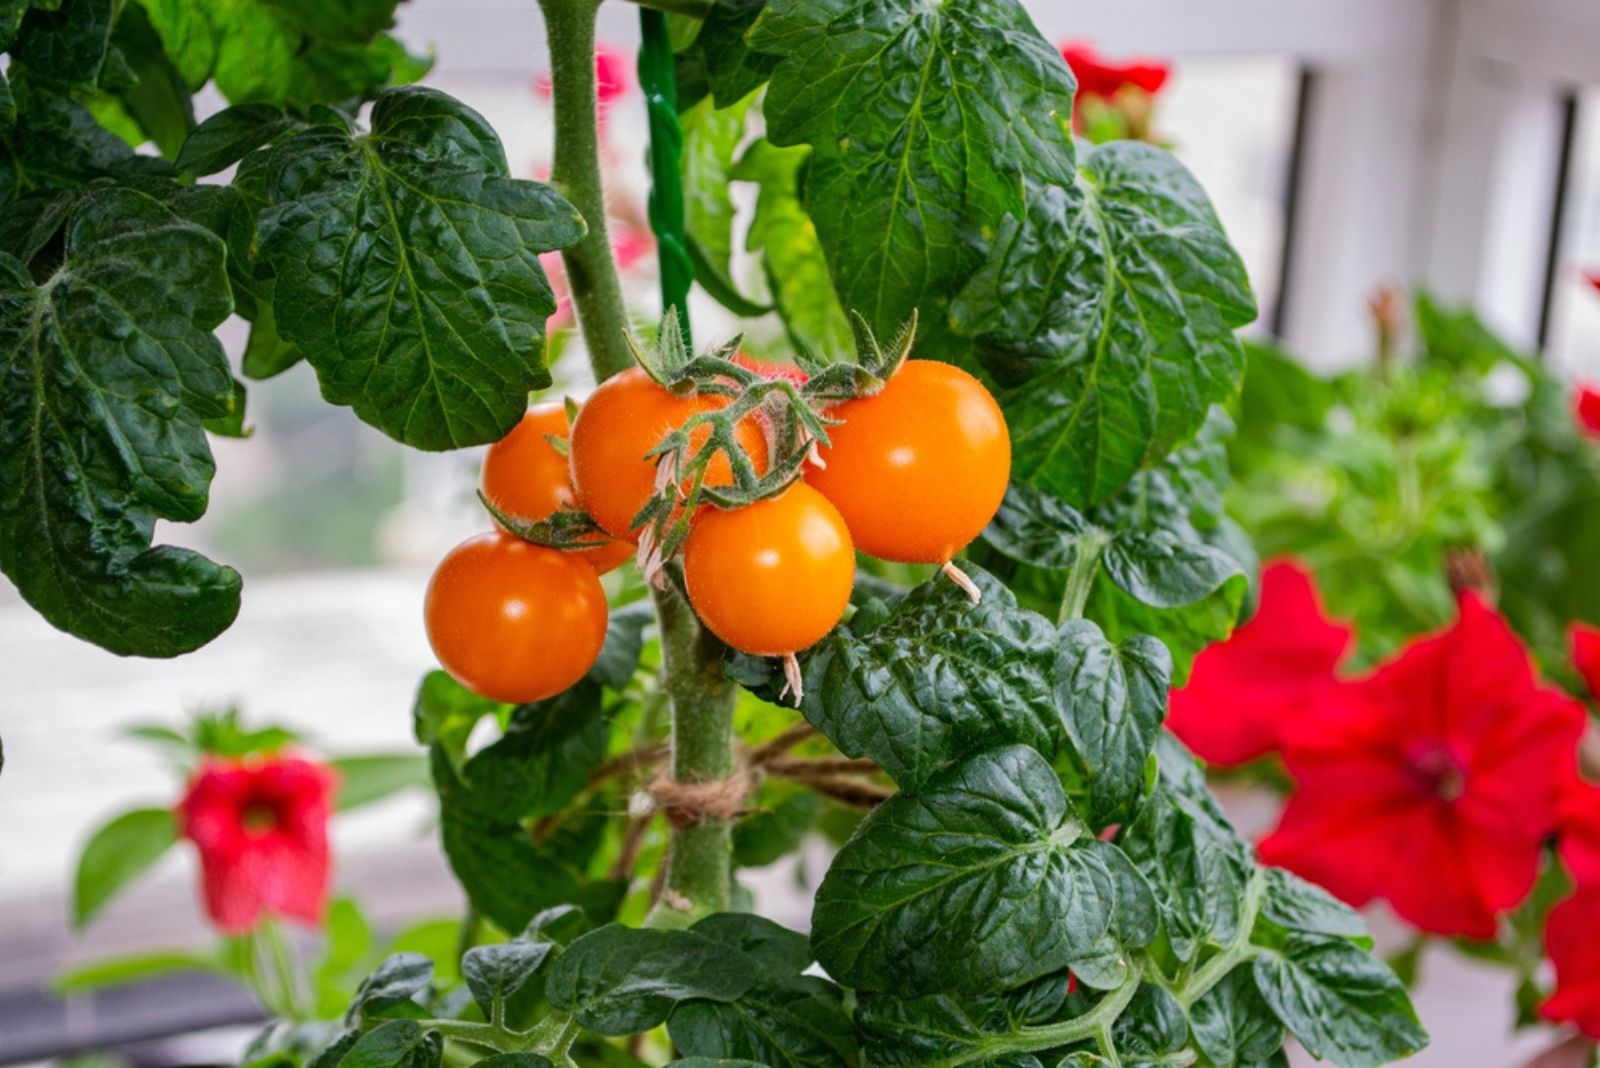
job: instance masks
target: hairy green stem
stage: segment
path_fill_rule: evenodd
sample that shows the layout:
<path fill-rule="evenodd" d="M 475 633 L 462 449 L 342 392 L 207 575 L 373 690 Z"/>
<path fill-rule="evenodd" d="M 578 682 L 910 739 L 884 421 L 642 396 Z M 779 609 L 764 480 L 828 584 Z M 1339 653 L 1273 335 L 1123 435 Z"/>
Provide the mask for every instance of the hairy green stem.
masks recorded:
<path fill-rule="evenodd" d="M 538 0 L 545 18 L 551 62 L 555 129 L 552 182 L 580 212 L 589 227 L 584 239 L 562 252 L 568 286 L 597 380 L 603 380 L 634 365 L 627 343 L 628 320 L 607 230 L 605 202 L 600 170 L 595 59 L 595 22 L 600 0 Z"/>
<path fill-rule="evenodd" d="M 1058 624 L 1082 617 L 1093 582 L 1099 571 L 1103 552 L 1110 538 L 1102 532 L 1095 530 L 1087 534 L 1068 573 L 1058 613 Z"/>
<path fill-rule="evenodd" d="M 721 665 L 722 646 L 699 623 L 689 605 L 675 587 L 656 591 L 655 602 L 661 628 L 666 690 L 673 708 L 671 769 L 673 779 L 681 783 L 707 783 L 728 778 L 735 770 L 733 713 L 737 689 L 724 676 Z M 713 816 L 704 816 L 673 830 L 667 861 L 666 890 L 647 920 L 649 926 L 685 926 L 705 915 L 729 909 L 731 886 L 731 821 Z"/>

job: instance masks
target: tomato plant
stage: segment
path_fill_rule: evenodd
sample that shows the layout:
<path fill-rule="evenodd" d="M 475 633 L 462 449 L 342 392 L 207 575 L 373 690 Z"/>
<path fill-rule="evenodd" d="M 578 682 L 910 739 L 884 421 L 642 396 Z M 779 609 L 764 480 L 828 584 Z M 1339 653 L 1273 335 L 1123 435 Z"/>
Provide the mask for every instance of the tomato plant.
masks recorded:
<path fill-rule="evenodd" d="M 490 532 L 447 555 L 421 602 L 440 665 L 421 682 L 411 721 L 438 797 L 439 842 L 471 905 L 453 950 L 389 956 L 337 1014 L 288 1006 L 250 1052 L 258 1063 L 434 1068 L 442 1064 L 1027 1065 L 1284 1064 L 1287 1038 L 1349 1068 L 1396 1061 L 1427 1041 L 1399 979 L 1370 953 L 1360 917 L 1306 881 L 1259 866 L 1164 723 L 1169 688 L 1245 614 L 1258 568 L 1249 538 L 1224 512 L 1230 415 L 1246 363 L 1236 332 L 1257 314 L 1245 269 L 1195 178 L 1156 144 L 1074 138 L 1075 75 L 1016 0 L 642 0 L 640 57 L 660 306 L 627 308 L 608 234 L 593 38 L 599 0 L 539 0 L 550 47 L 554 159 L 549 185 L 516 177 L 484 116 L 416 80 L 426 69 L 387 34 L 395 2 L 56 0 L 0 8 L 0 153 L 0 567 L 53 625 L 122 655 L 174 656 L 206 644 L 240 612 L 241 575 L 192 551 L 152 543 L 157 523 L 202 515 L 214 466 L 207 435 L 242 434 L 247 378 L 315 374 L 323 396 L 406 447 L 439 451 L 493 443 L 483 480 Z M 546 391 L 555 296 L 538 257 L 557 250 L 594 386 L 571 425 L 568 497 Z M 758 917 L 740 874 L 821 838 L 835 851 L 813 892 L 809 934 Z M 741 338 L 695 348 L 687 296 L 693 287 L 753 323 L 751 349 L 798 374 L 739 359 Z M 585 559 L 615 539 L 637 543 L 639 564 L 600 577 Z M 237 366 L 212 331 L 232 313 L 251 325 Z M 191 94 L 205 87 L 230 105 L 197 122 Z"/>

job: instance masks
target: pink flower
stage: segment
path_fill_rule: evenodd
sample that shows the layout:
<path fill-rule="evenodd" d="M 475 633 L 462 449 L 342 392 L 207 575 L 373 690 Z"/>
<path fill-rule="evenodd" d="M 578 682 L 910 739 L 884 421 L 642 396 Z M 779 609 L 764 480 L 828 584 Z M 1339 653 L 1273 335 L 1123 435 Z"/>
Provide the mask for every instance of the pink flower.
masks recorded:
<path fill-rule="evenodd" d="M 1330 619 L 1323 611 L 1312 575 L 1296 560 L 1280 560 L 1264 568 L 1258 612 L 1226 641 L 1207 648 L 1195 660 L 1188 685 L 1171 693 L 1169 728 L 1201 758 L 1218 766 L 1234 766 L 1276 750 L 1285 725 L 1304 716 L 1320 693 L 1336 683 L 1335 669 L 1351 648 L 1354 632 L 1348 624 Z"/>
<path fill-rule="evenodd" d="M 209 758 L 199 767 L 175 813 L 182 835 L 194 842 L 200 854 L 204 905 L 212 920 L 229 935 L 250 931 L 263 915 L 281 916 L 316 926 L 322 922 L 329 892 L 330 858 L 327 830 L 337 778 L 330 769 L 302 758 L 271 755 L 240 760 Z"/>
<path fill-rule="evenodd" d="M 626 95 L 630 87 L 629 71 L 632 65 L 631 59 L 624 52 L 599 44 L 596 49 L 596 86 L 598 106 L 603 115 L 611 103 Z M 548 99 L 552 96 L 553 84 L 551 74 L 547 72 L 538 76 L 535 82 L 535 89 L 540 96 Z"/>
<path fill-rule="evenodd" d="M 1581 429 L 1591 437 L 1600 438 L 1600 387 L 1590 383 L 1580 383 L 1576 389 L 1573 402 L 1575 419 Z"/>

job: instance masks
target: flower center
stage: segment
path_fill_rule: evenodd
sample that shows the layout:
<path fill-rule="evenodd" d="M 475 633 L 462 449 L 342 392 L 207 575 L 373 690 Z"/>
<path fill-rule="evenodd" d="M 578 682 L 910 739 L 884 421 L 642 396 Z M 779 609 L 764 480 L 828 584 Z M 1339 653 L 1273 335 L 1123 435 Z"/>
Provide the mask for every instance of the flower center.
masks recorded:
<path fill-rule="evenodd" d="M 241 825 L 247 833 L 260 834 L 273 830 L 279 824 L 279 813 L 274 806 L 260 802 L 250 802 L 241 812 Z"/>
<path fill-rule="evenodd" d="M 1445 802 L 1457 801 L 1465 793 L 1466 781 L 1466 771 L 1446 749 L 1440 747 L 1425 751 L 1411 760 L 1407 770 L 1413 782 L 1421 792 Z"/>

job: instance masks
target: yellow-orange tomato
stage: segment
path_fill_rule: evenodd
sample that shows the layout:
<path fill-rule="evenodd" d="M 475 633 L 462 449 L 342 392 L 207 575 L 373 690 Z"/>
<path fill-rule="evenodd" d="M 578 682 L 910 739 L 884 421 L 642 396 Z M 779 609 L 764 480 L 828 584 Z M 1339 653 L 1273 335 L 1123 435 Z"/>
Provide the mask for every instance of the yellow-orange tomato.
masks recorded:
<path fill-rule="evenodd" d="M 595 571 L 575 555 L 528 543 L 498 530 L 469 539 L 448 553 L 435 571 L 425 598 L 425 623 L 430 642 L 441 665 L 464 686 L 482 696 L 502 702 L 527 703 L 550 698 L 577 683 L 595 663 L 604 641 L 607 623 L 606 599 Z"/>
<path fill-rule="evenodd" d="M 508 435 L 489 447 L 482 467 L 481 484 L 483 493 L 498 509 L 512 516 L 537 523 L 560 509 L 574 507 L 576 498 L 571 485 L 568 461 L 548 439 L 569 437 L 569 425 L 564 405 L 558 402 L 532 406 Z M 628 559 L 634 551 L 629 543 L 613 539 L 604 545 L 574 553 L 603 575 Z"/>
<path fill-rule="evenodd" d="M 775 656 L 796 652 L 817 642 L 838 622 L 847 607 L 854 577 L 854 552 L 845 522 L 824 497 L 803 483 L 796 483 L 778 496 L 735 510 L 708 509 L 696 516 L 684 550 L 684 577 L 690 603 L 708 628 L 731 647 L 756 655 Z"/>
<path fill-rule="evenodd" d="M 678 396 L 658 384 L 638 367 L 608 378 L 583 405 L 573 426 L 569 461 L 578 501 L 583 509 L 614 536 L 636 542 L 639 533 L 631 528 L 633 520 L 655 492 L 656 461 L 644 458 L 673 430 L 698 413 L 716 410 L 728 404 L 725 398 L 704 395 Z M 753 416 L 740 422 L 736 439 L 752 459 L 758 472 L 766 471 L 768 445 L 759 421 Z M 726 455 L 719 453 L 709 463 L 704 484 L 711 486 L 732 485 L 732 471 Z M 696 449 L 709 437 L 709 427 L 690 435 Z"/>
<path fill-rule="evenodd" d="M 985 387 L 964 370 L 937 361 L 908 360 L 878 394 L 844 402 L 831 408 L 827 414 L 843 423 L 829 428 L 830 446 L 819 450 L 825 467 L 809 469 L 805 480 L 828 498 L 842 514 L 857 548 L 881 559 L 911 563 L 945 563 L 980 533 L 996 513 L 1006 491 L 1010 469 L 1010 437 L 1002 413 Z"/>

